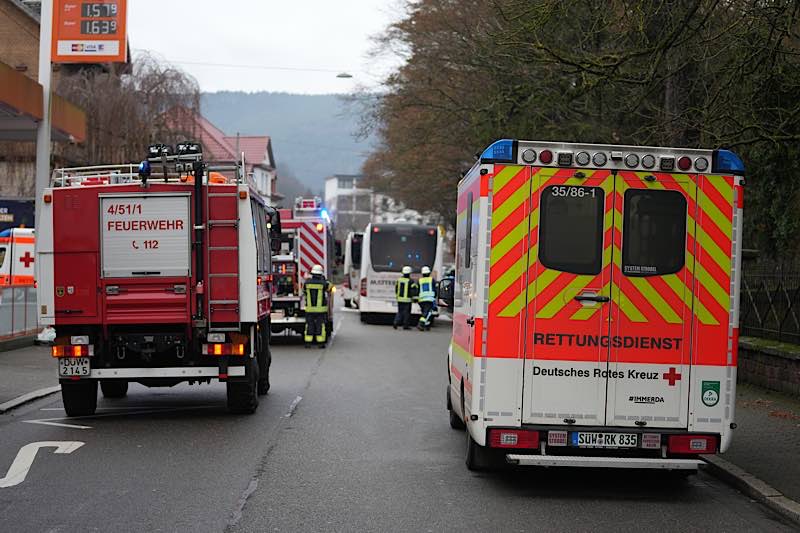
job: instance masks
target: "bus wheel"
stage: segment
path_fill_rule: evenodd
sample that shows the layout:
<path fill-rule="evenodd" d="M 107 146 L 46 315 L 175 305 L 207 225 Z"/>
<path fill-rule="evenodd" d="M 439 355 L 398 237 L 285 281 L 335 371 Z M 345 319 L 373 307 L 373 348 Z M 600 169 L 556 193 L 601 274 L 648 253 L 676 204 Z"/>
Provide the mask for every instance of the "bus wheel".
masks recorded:
<path fill-rule="evenodd" d="M 87 416 L 92 415 L 96 412 L 97 402 L 97 380 L 82 380 L 75 382 L 61 382 L 62 399 L 67 416 L 72 417 Z"/>
<path fill-rule="evenodd" d="M 128 382 L 116 380 L 101 380 L 100 387 L 105 398 L 122 398 L 127 395 L 128 387 Z"/>
<path fill-rule="evenodd" d="M 344 299 L 344 304 L 345 308 L 351 308 L 353 307 L 351 299 Z"/>
<path fill-rule="evenodd" d="M 371 317 L 368 313 L 362 312 L 360 314 L 360 320 L 362 323 L 369 324 L 371 323 Z"/>
<path fill-rule="evenodd" d="M 231 413 L 240 414 L 251 414 L 255 412 L 259 403 L 257 391 L 258 375 L 258 364 L 255 358 L 249 358 L 245 365 L 245 379 L 241 381 L 227 381 L 227 403 L 228 409 Z"/>

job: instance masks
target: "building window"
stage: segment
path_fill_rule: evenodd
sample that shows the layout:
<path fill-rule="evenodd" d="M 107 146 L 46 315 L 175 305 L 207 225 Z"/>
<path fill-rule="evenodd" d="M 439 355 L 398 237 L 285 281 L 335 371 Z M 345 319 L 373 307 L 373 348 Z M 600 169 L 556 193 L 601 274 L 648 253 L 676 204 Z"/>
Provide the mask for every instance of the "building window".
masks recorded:
<path fill-rule="evenodd" d="M 351 177 L 339 177 L 338 180 L 338 184 L 339 188 L 346 189 L 350 189 L 354 187 L 354 179 Z"/>

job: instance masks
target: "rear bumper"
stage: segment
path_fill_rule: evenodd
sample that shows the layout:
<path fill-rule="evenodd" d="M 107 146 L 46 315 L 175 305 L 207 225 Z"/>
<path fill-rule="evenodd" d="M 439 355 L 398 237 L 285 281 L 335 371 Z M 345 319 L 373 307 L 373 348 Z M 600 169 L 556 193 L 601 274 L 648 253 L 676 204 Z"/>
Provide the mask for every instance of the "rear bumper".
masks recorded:
<path fill-rule="evenodd" d="M 282 318 L 271 318 L 271 325 L 274 326 L 286 325 L 305 324 L 305 317 L 284 317 Z"/>
<path fill-rule="evenodd" d="M 118 368 L 92 369 L 90 379 L 130 379 L 163 378 L 183 378 L 188 380 L 198 378 L 219 378 L 219 367 L 168 367 L 166 368 Z M 229 377 L 240 377 L 245 375 L 245 366 L 228 366 L 227 373 Z"/>
<path fill-rule="evenodd" d="M 506 459 L 508 463 L 524 466 L 571 467 L 598 468 L 660 469 L 665 470 L 696 470 L 703 461 L 696 459 L 639 458 L 635 457 L 603 457 L 528 455 L 520 454 L 507 454 Z"/>

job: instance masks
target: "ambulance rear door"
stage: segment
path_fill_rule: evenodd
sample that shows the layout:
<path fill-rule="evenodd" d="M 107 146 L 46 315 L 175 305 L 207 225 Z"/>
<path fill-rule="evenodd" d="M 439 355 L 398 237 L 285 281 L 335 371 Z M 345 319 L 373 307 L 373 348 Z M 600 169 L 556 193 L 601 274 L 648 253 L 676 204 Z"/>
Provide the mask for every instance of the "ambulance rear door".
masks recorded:
<path fill-rule="evenodd" d="M 609 170 L 542 168 L 533 167 L 531 180 L 529 245 L 527 263 L 527 297 L 517 306 L 502 313 L 524 312 L 525 318 L 525 357 L 522 423 L 547 424 L 601 425 L 605 423 L 608 351 L 609 308 L 611 277 L 611 249 L 613 234 L 614 177 Z"/>
<path fill-rule="evenodd" d="M 690 356 L 694 274 L 696 191 L 695 182 L 690 175 L 653 172 L 620 171 L 616 174 L 613 237 L 613 271 L 612 275 L 608 396 L 606 417 L 608 425 L 625 426 L 685 428 L 687 424 L 691 360 Z"/>

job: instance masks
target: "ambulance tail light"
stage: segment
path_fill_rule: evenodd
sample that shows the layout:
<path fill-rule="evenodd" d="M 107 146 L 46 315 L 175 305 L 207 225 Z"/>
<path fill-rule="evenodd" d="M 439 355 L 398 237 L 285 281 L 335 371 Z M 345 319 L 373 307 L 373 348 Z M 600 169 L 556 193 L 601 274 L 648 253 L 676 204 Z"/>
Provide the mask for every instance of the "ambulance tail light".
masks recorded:
<path fill-rule="evenodd" d="M 539 447 L 539 435 L 538 431 L 515 429 L 490 429 L 488 442 L 491 448 L 535 449 Z"/>
<path fill-rule="evenodd" d="M 721 149 L 713 151 L 712 162 L 712 173 L 718 173 L 740 175 L 744 175 L 745 169 L 743 162 L 736 154 L 730 151 Z"/>
<path fill-rule="evenodd" d="M 360 284 L 360 295 L 363 297 L 367 297 L 367 280 L 366 278 L 362 278 Z"/>
<path fill-rule="evenodd" d="M 689 171 L 692 165 L 692 160 L 688 156 L 684 156 L 680 158 L 679 158 L 677 163 L 678 169 L 682 171 Z"/>
<path fill-rule="evenodd" d="M 716 453 L 718 440 L 716 436 L 712 435 L 670 435 L 668 438 L 667 448 L 669 454 L 688 454 L 692 455 L 699 454 L 712 454 Z"/>
<path fill-rule="evenodd" d="M 549 150 L 542 150 L 539 155 L 539 159 L 541 163 L 548 164 L 552 163 L 553 159 L 553 153 Z"/>
<path fill-rule="evenodd" d="M 495 142 L 484 150 L 480 157 L 481 162 L 494 163 L 512 163 L 516 162 L 517 142 L 511 139 L 502 139 Z"/>

